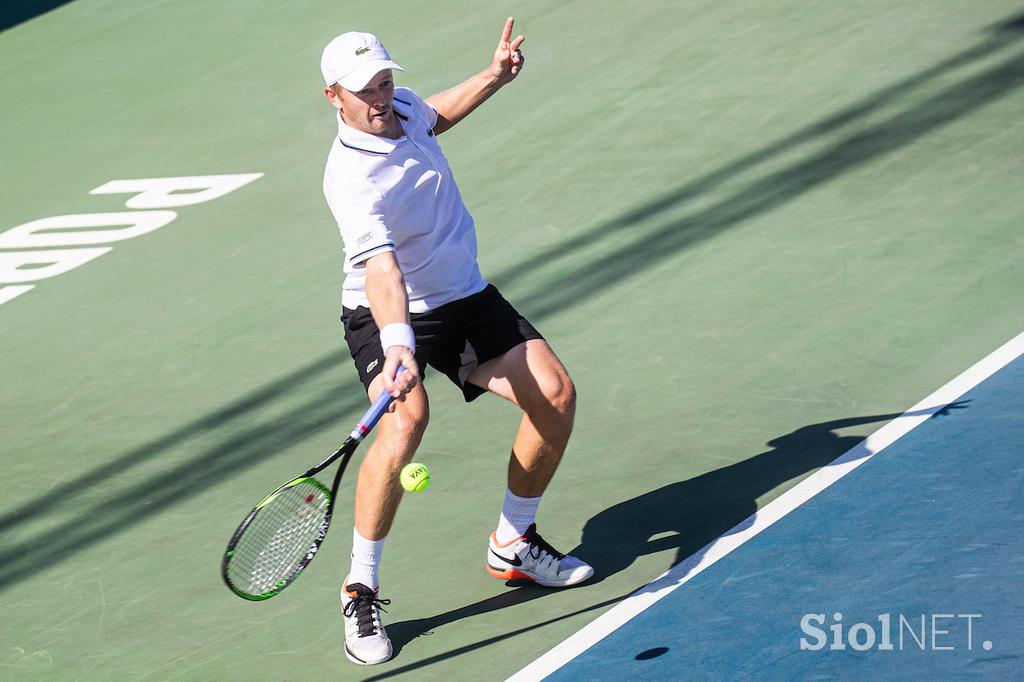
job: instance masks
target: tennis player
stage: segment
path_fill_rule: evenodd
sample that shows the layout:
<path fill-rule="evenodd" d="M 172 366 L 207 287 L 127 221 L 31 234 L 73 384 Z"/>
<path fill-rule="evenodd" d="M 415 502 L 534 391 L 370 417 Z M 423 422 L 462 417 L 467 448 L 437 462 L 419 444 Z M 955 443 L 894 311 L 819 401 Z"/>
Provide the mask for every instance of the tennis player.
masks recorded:
<path fill-rule="evenodd" d="M 538 331 L 480 275 L 474 221 L 464 204 L 438 138 L 523 71 L 522 34 L 512 39 L 513 17 L 507 20 L 490 66 L 457 86 L 425 100 L 409 89 L 395 87 L 392 71 L 401 70 L 374 35 L 349 31 L 327 44 L 321 62 L 327 100 L 338 112 L 338 136 L 333 140 L 325 171 L 323 189 L 342 236 L 345 253 L 341 319 L 358 374 L 371 400 L 387 390 L 398 399 L 382 422 L 358 472 L 351 567 L 341 590 L 347 658 L 365 666 L 389 660 L 393 650 L 380 616 L 379 573 L 382 551 L 402 494 L 398 472 L 412 458 L 428 423 L 428 398 L 421 381 L 429 365 L 458 385 L 468 403 L 488 391 L 512 402 L 524 411 L 509 462 L 506 496 L 497 527 L 488 542 L 486 569 L 500 579 L 526 579 L 551 587 L 573 586 L 593 576 L 593 569 L 579 559 L 559 553 L 537 533 L 535 519 L 539 502 L 561 459 L 573 425 L 576 392 L 567 371 Z"/>

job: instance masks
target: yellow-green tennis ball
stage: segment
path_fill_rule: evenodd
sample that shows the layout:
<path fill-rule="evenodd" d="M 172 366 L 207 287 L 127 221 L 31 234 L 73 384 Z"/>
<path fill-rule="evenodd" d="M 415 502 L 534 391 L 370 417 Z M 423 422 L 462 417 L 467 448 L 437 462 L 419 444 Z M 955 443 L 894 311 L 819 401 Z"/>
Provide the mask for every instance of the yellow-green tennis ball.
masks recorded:
<path fill-rule="evenodd" d="M 430 473 L 427 467 L 420 463 L 413 462 L 408 464 L 401 470 L 400 477 L 400 483 L 405 490 L 411 492 L 422 492 L 428 487 L 430 480 Z"/>

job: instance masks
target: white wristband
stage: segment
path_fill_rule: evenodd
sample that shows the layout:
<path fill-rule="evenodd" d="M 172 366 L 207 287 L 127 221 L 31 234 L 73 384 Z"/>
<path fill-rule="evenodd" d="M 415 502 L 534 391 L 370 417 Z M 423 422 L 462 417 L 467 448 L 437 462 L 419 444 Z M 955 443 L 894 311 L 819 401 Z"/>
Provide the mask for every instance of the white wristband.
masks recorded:
<path fill-rule="evenodd" d="M 411 352 L 415 352 L 415 337 L 411 326 L 403 323 L 391 323 L 384 326 L 380 331 L 379 336 L 381 345 L 385 353 L 391 346 L 404 346 L 409 348 Z"/>

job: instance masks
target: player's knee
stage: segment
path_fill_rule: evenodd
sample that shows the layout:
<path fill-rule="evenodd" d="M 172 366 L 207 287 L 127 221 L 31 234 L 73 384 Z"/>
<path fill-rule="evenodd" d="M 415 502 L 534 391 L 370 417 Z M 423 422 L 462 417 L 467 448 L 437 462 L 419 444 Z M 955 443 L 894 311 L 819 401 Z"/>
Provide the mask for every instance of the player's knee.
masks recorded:
<path fill-rule="evenodd" d="M 576 405 L 576 390 L 573 382 L 566 372 L 560 371 L 543 378 L 538 384 L 543 397 L 542 408 L 552 417 L 564 422 L 571 423 L 574 417 Z"/>
<path fill-rule="evenodd" d="M 577 394 L 575 386 L 571 379 L 566 376 L 566 381 L 560 387 L 553 398 L 552 403 L 558 413 L 571 421 L 575 415 Z"/>
<path fill-rule="evenodd" d="M 400 404 L 397 410 L 393 413 L 386 415 L 380 425 L 378 439 L 382 441 L 381 456 L 388 458 L 390 468 L 401 467 L 410 459 L 425 433 L 429 420 L 429 412 L 426 402 L 410 398 Z"/>
<path fill-rule="evenodd" d="M 428 408 L 423 404 L 411 409 L 403 410 L 399 409 L 396 413 L 397 419 L 395 425 L 395 432 L 399 439 L 413 447 L 417 446 L 425 433 L 429 420 Z"/>

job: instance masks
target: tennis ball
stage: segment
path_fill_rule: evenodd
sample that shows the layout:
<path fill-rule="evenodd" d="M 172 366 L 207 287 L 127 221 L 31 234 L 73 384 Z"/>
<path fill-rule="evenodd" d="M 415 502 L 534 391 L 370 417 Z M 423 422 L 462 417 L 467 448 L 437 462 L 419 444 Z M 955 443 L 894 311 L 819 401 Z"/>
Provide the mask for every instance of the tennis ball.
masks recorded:
<path fill-rule="evenodd" d="M 413 462 L 408 464 L 401 470 L 400 477 L 400 483 L 405 490 L 411 492 L 422 492 L 428 487 L 430 480 L 430 473 L 427 467 L 420 463 Z"/>

